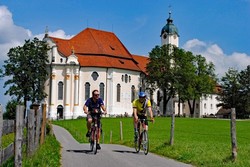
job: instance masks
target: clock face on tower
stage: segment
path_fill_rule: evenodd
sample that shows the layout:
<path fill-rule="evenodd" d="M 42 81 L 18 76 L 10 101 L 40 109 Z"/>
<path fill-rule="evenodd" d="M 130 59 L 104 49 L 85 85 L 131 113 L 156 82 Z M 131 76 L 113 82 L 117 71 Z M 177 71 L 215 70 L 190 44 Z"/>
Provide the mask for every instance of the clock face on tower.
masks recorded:
<path fill-rule="evenodd" d="M 167 37 L 166 33 L 165 35 L 164 33 L 163 38 L 166 39 Z"/>

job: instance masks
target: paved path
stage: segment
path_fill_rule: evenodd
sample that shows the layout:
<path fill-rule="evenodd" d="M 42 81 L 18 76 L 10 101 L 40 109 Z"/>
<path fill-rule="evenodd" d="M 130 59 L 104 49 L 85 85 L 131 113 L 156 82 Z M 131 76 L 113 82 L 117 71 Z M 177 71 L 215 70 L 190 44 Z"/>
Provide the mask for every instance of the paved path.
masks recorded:
<path fill-rule="evenodd" d="M 98 150 L 96 155 L 89 151 L 89 144 L 81 144 L 76 141 L 71 135 L 68 131 L 61 127 L 54 125 L 53 126 L 54 133 L 57 139 L 61 143 L 62 149 L 61 151 L 62 155 L 62 163 L 61 161 L 63 167 L 192 167 L 189 165 L 182 163 L 169 159 L 150 153 L 145 156 L 143 152 L 137 153 L 134 152 L 136 151 L 132 148 L 120 145 L 110 144 L 101 144 L 101 150 Z"/>

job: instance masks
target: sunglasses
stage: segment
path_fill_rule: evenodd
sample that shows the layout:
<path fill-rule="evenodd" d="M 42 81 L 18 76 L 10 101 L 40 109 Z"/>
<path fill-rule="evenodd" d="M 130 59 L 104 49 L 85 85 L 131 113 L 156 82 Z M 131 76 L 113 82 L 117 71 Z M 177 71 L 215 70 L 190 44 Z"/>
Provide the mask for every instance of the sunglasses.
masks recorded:
<path fill-rule="evenodd" d="M 94 94 L 94 96 L 99 96 L 99 94 Z"/>

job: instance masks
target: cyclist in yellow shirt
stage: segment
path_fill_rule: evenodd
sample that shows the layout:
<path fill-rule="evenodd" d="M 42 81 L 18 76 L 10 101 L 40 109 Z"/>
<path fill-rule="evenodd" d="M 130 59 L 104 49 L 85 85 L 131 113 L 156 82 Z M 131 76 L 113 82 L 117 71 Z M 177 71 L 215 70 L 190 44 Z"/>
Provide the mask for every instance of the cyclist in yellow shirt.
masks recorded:
<path fill-rule="evenodd" d="M 151 106 L 151 104 L 150 100 L 147 99 L 146 96 L 145 92 L 139 92 L 139 99 L 135 99 L 133 102 L 133 110 L 134 124 L 135 140 L 137 139 L 138 131 L 137 129 L 138 119 L 144 119 L 146 120 L 145 125 L 146 123 L 146 130 L 148 130 L 147 112 L 148 109 L 150 116 L 150 117 L 153 122 L 154 122 L 153 114 Z"/>

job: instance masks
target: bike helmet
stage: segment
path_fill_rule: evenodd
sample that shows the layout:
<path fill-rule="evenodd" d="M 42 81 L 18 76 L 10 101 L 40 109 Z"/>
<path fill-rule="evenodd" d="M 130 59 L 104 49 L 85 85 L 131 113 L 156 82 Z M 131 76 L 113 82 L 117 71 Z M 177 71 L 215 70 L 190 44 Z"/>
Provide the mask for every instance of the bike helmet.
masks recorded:
<path fill-rule="evenodd" d="M 143 98 L 147 96 L 146 95 L 145 92 L 139 92 L 138 96 L 139 94 L 139 98 Z"/>

